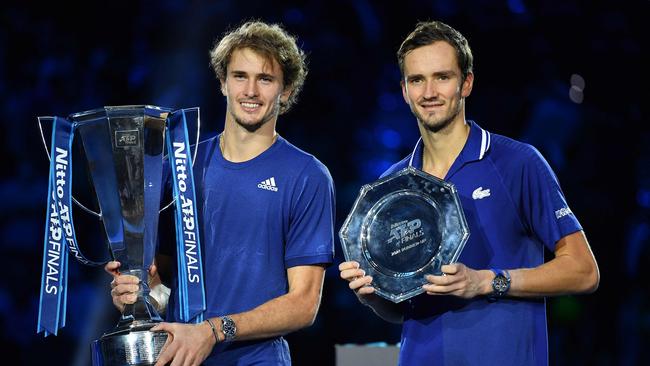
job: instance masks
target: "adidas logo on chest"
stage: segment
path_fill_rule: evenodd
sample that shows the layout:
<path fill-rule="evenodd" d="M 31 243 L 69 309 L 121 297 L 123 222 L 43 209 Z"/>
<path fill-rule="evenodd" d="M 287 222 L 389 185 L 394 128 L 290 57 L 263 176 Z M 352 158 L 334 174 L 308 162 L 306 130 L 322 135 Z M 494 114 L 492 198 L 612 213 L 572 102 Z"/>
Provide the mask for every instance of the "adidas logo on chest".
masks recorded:
<path fill-rule="evenodd" d="M 259 183 L 258 183 L 257 187 L 261 189 L 269 190 L 270 191 L 277 192 L 278 190 L 274 177 L 271 177 L 267 179 Z"/>

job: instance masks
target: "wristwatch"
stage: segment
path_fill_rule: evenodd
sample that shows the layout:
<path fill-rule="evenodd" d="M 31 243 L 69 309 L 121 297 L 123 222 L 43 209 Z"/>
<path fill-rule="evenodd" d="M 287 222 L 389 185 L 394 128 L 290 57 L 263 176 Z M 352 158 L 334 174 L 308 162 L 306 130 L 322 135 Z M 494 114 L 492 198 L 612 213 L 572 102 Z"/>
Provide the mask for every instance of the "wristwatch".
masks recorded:
<path fill-rule="evenodd" d="M 493 291 L 489 298 L 494 301 L 500 298 L 505 296 L 510 288 L 511 278 L 507 270 L 491 269 L 491 271 L 496 275 L 492 281 L 492 287 Z"/>
<path fill-rule="evenodd" d="M 237 329 L 235 323 L 232 318 L 228 316 L 224 316 L 222 317 L 221 318 L 221 330 L 223 333 L 225 337 L 224 341 L 227 342 L 233 341 L 235 338 Z"/>

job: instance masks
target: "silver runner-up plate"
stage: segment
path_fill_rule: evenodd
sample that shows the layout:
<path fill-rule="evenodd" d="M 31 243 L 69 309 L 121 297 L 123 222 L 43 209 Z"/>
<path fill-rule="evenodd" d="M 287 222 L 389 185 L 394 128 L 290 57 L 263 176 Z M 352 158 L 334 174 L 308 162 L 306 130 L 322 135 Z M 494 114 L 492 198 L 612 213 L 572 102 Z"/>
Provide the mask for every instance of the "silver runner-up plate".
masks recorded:
<path fill-rule="evenodd" d="M 393 302 L 397 303 L 423 293 L 422 285 L 428 282 L 423 278 L 427 274 L 441 274 L 441 266 L 457 260 L 469 236 L 469 231 L 456 189 L 454 185 L 412 167 L 411 166 L 362 187 L 353 207 L 339 233 L 346 260 L 359 262 L 360 268 L 373 278 L 372 285 L 378 295 Z"/>

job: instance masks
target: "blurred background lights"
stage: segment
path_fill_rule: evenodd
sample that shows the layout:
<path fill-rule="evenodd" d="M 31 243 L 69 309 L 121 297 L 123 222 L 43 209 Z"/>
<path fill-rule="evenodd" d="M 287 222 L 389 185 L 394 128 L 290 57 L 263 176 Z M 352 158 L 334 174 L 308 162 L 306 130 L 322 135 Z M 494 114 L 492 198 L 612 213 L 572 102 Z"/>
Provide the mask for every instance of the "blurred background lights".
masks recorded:
<path fill-rule="evenodd" d="M 584 97 L 583 92 L 585 85 L 585 81 L 583 77 L 578 74 L 572 74 L 570 78 L 571 87 L 569 91 L 569 97 L 571 101 L 577 104 L 582 104 Z"/>
<path fill-rule="evenodd" d="M 396 149 L 400 147 L 401 143 L 401 138 L 400 134 L 396 131 L 392 129 L 383 129 L 379 131 L 381 141 L 384 146 L 390 149 Z"/>
<path fill-rule="evenodd" d="M 513 13 L 516 14 L 522 14 L 526 12 L 526 9 L 524 4 L 522 0 L 508 0 L 507 2 L 509 10 Z"/>
<path fill-rule="evenodd" d="M 387 112 L 394 111 L 398 106 L 398 98 L 396 94 L 388 92 L 384 92 L 386 93 L 382 93 L 379 97 L 379 105 L 382 110 Z"/>

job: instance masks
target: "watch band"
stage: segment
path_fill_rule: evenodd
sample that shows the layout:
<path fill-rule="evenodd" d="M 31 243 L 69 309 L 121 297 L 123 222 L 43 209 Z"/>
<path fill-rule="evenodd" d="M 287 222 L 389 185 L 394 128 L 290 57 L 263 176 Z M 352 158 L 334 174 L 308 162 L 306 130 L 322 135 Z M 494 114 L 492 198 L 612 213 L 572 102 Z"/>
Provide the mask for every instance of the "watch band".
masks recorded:
<path fill-rule="evenodd" d="M 234 340 L 236 336 L 236 332 L 237 330 L 236 325 L 232 318 L 226 315 L 226 316 L 221 317 L 221 330 L 224 335 L 224 342 L 230 342 Z"/>

